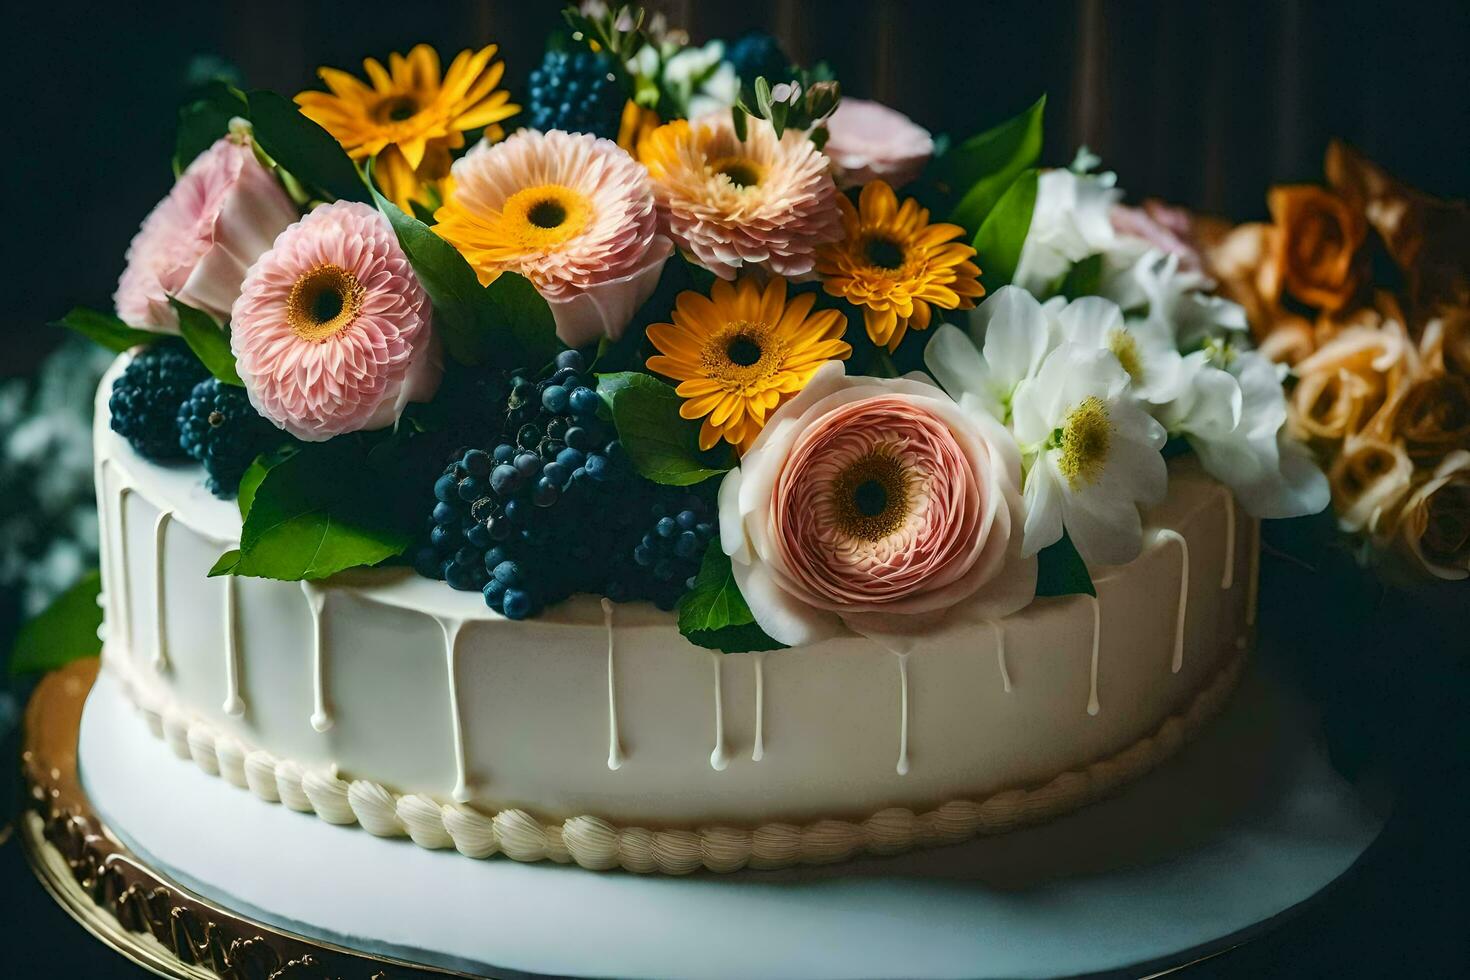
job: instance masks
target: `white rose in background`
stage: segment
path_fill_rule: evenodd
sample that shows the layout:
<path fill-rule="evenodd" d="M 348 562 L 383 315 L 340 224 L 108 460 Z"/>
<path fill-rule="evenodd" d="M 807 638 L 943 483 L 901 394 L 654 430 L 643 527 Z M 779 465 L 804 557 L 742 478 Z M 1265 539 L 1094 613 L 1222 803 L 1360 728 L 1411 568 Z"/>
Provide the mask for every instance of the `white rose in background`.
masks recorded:
<path fill-rule="evenodd" d="M 1017 441 L 1030 461 L 1023 490 L 1026 507 L 1023 554 L 1029 556 L 1059 540 L 1065 528 L 1081 557 L 1090 564 L 1121 564 L 1133 560 L 1141 550 L 1141 519 L 1137 507 L 1162 501 L 1167 489 L 1167 467 L 1160 452 L 1167 438 L 1164 428 L 1146 412 L 1129 391 L 1129 374 L 1109 350 L 1065 342 L 1049 354 L 1035 377 L 1019 385 L 1013 401 L 1013 427 Z"/>
<path fill-rule="evenodd" d="M 117 316 L 133 327 L 177 334 L 178 320 L 167 300 L 171 296 L 220 320 L 227 318 L 249 266 L 271 247 L 277 235 L 300 218 L 297 210 L 274 177 L 256 159 L 248 133 L 240 129 L 214 143 L 189 164 L 166 197 L 148 215 L 130 245 L 114 299 Z"/>
<path fill-rule="evenodd" d="M 1022 248 L 1012 282 L 1039 296 L 1049 296 L 1075 264 L 1094 255 L 1104 255 L 1104 276 L 1131 266 L 1149 247 L 1143 240 L 1119 237 L 1113 225 L 1110 214 L 1122 196 L 1113 173 L 1095 174 L 1077 173 L 1071 170 L 1046 170 L 1039 175 L 1030 228 Z"/>
<path fill-rule="evenodd" d="M 1021 554 L 1021 460 L 1014 439 L 1001 423 L 972 402 L 959 404 L 922 376 L 894 379 L 844 376 L 842 362 L 830 362 L 819 369 L 801 392 L 778 410 L 721 486 L 719 500 L 721 544 L 731 559 L 734 578 L 761 629 L 784 644 L 808 644 L 852 630 L 901 653 L 953 612 L 977 619 L 1002 617 L 1030 603 L 1035 593 L 1036 561 Z"/>
<path fill-rule="evenodd" d="M 850 98 L 843 98 L 827 121 L 828 139 L 823 149 L 837 167 L 839 187 L 848 188 L 880 179 L 897 189 L 917 178 L 932 155 L 934 148 L 932 134 L 902 113 L 875 101 Z"/>

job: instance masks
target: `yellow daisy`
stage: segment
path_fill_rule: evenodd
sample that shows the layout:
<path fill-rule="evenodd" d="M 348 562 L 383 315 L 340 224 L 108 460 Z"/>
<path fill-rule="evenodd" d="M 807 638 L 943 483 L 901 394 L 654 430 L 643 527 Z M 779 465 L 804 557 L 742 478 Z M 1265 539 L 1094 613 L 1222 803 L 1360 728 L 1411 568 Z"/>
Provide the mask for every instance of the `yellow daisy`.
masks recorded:
<path fill-rule="evenodd" d="M 722 439 L 745 452 L 777 406 L 801 390 L 823 362 L 850 357 L 851 347 L 841 339 L 847 320 L 837 310 L 812 311 L 815 293 L 799 294 L 787 302 L 786 281 L 775 277 L 762 286 L 749 276 L 734 283 L 716 280 L 708 297 L 689 290 L 678 295 L 671 323 L 651 324 L 647 337 L 660 352 L 646 361 L 649 369 L 679 382 L 676 391 L 684 400 L 679 412 L 685 419 L 703 419 L 699 437 L 700 448 L 711 449 Z"/>
<path fill-rule="evenodd" d="M 302 112 L 329 132 L 355 160 L 375 159 L 375 176 L 385 195 L 406 210 L 414 200 L 430 205 L 448 192 L 437 184 L 450 174 L 451 151 L 465 146 L 464 132 L 482 128 L 488 141 L 498 140 L 505 134 L 499 123 L 519 111 L 519 106 L 510 103 L 508 92 L 496 89 L 504 73 L 504 63 L 493 60 L 498 47 L 490 44 L 477 52 L 461 51 L 442 76 L 439 58 L 433 48 L 420 43 L 406 55 L 390 54 L 388 69 L 372 57 L 363 62 L 371 87 L 345 71 L 322 66 L 317 72 L 331 92 L 305 91 L 294 97 Z"/>
<path fill-rule="evenodd" d="M 631 99 L 626 101 L 620 118 L 619 131 L 616 142 L 634 158 L 642 162 L 645 144 L 649 135 L 660 126 L 659 117 L 654 110 L 642 107 Z"/>
<path fill-rule="evenodd" d="M 971 260 L 976 250 L 954 239 L 965 233 L 959 225 L 929 223 L 929 212 L 909 198 L 900 206 L 889 184 L 876 180 L 864 185 L 856 208 L 846 197 L 839 198 L 845 235 L 841 241 L 818 249 L 816 268 L 824 280 L 825 291 L 863 308 L 866 331 L 874 344 L 895 351 L 909 329 L 924 330 L 930 326 L 933 306 L 943 309 L 969 309 L 984 291 L 978 280 L 980 270 Z"/>

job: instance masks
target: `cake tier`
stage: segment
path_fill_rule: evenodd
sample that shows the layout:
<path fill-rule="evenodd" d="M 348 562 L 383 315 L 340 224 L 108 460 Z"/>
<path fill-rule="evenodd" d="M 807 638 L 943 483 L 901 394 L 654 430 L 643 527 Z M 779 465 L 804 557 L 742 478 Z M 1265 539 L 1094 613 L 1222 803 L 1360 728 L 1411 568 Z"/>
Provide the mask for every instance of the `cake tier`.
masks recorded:
<path fill-rule="evenodd" d="M 1258 549 L 1255 523 L 1237 514 L 1230 493 L 1187 459 L 1173 461 L 1168 499 L 1145 516 L 1145 552 L 1128 566 L 1094 570 L 1098 597 L 1044 598 L 1000 622 L 953 619 L 910 653 L 899 656 L 857 636 L 766 654 L 723 655 L 693 647 L 679 635 L 673 616 L 650 607 L 576 598 L 526 622 L 509 622 L 469 595 L 397 568 L 361 571 L 314 583 L 206 577 L 217 557 L 239 541 L 236 506 L 209 496 L 196 468 L 167 468 L 141 460 L 107 426 L 108 375 L 96 400 L 96 473 L 103 540 L 105 662 L 178 752 L 262 796 L 324 817 L 471 853 L 672 871 L 820 860 L 1003 829 L 1080 805 L 1158 761 L 1225 696 L 1234 680 L 1253 616 Z"/>

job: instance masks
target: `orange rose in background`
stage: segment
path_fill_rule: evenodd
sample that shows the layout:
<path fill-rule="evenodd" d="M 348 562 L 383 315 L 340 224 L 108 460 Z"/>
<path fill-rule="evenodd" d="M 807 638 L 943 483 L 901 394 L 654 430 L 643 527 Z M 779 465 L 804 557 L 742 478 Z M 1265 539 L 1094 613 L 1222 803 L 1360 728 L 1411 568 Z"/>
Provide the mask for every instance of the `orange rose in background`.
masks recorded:
<path fill-rule="evenodd" d="M 1429 574 L 1444 579 L 1463 579 L 1470 575 L 1470 452 L 1460 450 L 1448 455 L 1427 481 L 1420 485 L 1406 501 L 1399 521 L 1398 532 L 1407 550 Z"/>
<path fill-rule="evenodd" d="M 1310 305 L 1330 310 L 1342 309 L 1356 295 L 1362 280 L 1362 265 L 1359 254 L 1366 236 L 1366 219 L 1345 200 L 1329 191 L 1311 185 L 1287 185 L 1272 188 L 1268 196 L 1268 205 L 1278 232 L 1275 257 L 1282 284 L 1294 297 Z"/>
<path fill-rule="evenodd" d="M 1402 394 L 1408 369 L 1409 342 L 1398 330 L 1355 327 L 1345 330 L 1295 366 L 1299 381 L 1289 397 L 1294 427 L 1311 438 L 1334 441 L 1356 435 L 1368 429 L 1381 414 L 1392 411 L 1392 402 Z"/>
<path fill-rule="evenodd" d="M 1358 436 L 1346 441 L 1333 461 L 1328 474 L 1334 506 L 1342 529 L 1351 532 L 1380 530 L 1387 516 L 1391 519 L 1396 507 L 1411 487 L 1415 467 L 1401 443 Z"/>
<path fill-rule="evenodd" d="M 1470 448 L 1470 381 L 1458 376 L 1439 374 L 1417 380 L 1405 392 L 1395 416 L 1395 429 L 1405 443 L 1410 456 L 1421 465 L 1433 464 L 1453 450 Z"/>

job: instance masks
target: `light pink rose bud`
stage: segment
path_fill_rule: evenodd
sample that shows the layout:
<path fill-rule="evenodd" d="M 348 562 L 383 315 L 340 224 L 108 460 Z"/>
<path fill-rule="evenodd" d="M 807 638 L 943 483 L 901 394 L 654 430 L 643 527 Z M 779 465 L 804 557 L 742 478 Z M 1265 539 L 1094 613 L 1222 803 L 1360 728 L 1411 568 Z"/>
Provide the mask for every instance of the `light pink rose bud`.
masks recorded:
<path fill-rule="evenodd" d="M 878 102 L 844 97 L 827 122 L 829 137 L 823 150 L 838 168 L 838 184 L 845 188 L 883 179 L 896 189 L 918 177 L 933 152 L 932 135 L 901 113 Z"/>
<path fill-rule="evenodd" d="M 1139 239 L 1166 253 L 1178 256 L 1180 271 L 1199 272 L 1202 267 L 1201 256 L 1194 242 L 1189 215 L 1182 209 L 1171 207 L 1157 200 L 1144 201 L 1142 209 L 1118 204 L 1111 209 L 1110 218 L 1114 231 L 1120 235 Z"/>
<path fill-rule="evenodd" d="M 939 388 L 917 375 L 902 379 L 846 378 L 840 361 L 823 366 L 798 396 L 778 410 L 720 489 L 721 546 L 731 557 L 735 580 L 760 626 L 776 640 L 792 645 L 812 643 L 850 630 L 873 638 L 894 652 L 904 652 L 957 609 L 974 620 L 1004 616 L 1031 602 L 1035 592 L 1036 561 L 1021 558 L 1020 454 L 1009 431 L 976 403 L 958 404 Z"/>
<path fill-rule="evenodd" d="M 171 296 L 220 320 L 228 316 L 248 268 L 300 214 L 275 179 L 255 158 L 248 136 L 234 135 L 218 140 L 191 163 L 168 194 L 147 217 L 130 245 L 114 299 L 117 315 L 133 327 L 177 334 L 177 320 L 167 300 Z"/>

